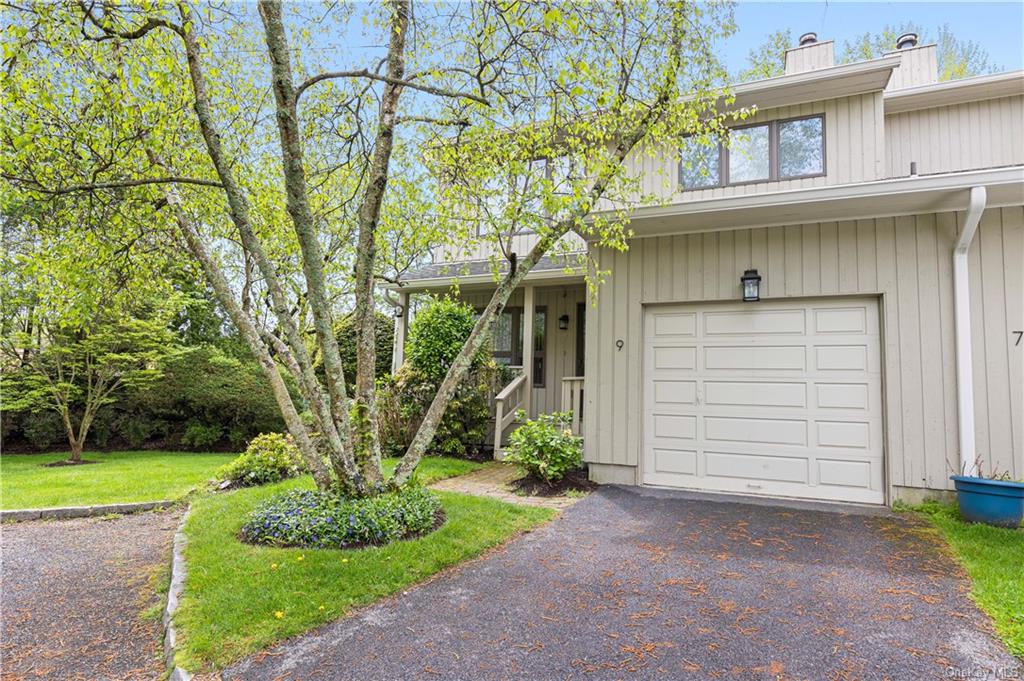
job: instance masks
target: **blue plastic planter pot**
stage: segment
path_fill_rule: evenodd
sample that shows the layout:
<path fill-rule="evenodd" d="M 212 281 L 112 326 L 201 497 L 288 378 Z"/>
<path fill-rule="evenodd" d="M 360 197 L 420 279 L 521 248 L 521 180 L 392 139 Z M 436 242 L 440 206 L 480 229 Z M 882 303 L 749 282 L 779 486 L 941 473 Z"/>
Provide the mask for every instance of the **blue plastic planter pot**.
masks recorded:
<path fill-rule="evenodd" d="M 1024 482 L 1005 481 L 965 476 L 951 476 L 958 494 L 960 514 L 967 520 L 1002 527 L 1019 528 L 1024 514 Z"/>

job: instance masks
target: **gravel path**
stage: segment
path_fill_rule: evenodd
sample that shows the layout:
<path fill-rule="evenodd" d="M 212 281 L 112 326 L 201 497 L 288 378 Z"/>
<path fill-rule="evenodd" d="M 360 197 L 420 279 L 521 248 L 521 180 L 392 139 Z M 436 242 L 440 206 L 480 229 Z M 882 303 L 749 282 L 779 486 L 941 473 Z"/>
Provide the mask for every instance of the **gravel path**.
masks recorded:
<path fill-rule="evenodd" d="M 912 518 L 890 515 L 861 515 L 688 498 L 675 493 L 603 486 L 546 526 L 425 585 L 245 660 L 223 673 L 223 679 L 679 679 L 902 679 L 993 678 L 998 667 L 1024 674 L 1019 663 L 991 636 L 989 620 L 970 602 L 967 580 L 933 531 Z"/>
<path fill-rule="evenodd" d="M 170 544 L 180 515 L 176 510 L 123 516 L 108 520 L 89 518 L 59 521 L 34 521 L 4 525 L 0 530 L 2 546 L 2 622 L 0 626 L 0 660 L 3 681 L 18 679 L 102 680 L 143 679 L 149 681 L 161 678 L 164 672 L 160 644 L 162 631 L 159 619 L 141 619 L 142 611 L 158 602 L 152 577 L 169 559 Z"/>

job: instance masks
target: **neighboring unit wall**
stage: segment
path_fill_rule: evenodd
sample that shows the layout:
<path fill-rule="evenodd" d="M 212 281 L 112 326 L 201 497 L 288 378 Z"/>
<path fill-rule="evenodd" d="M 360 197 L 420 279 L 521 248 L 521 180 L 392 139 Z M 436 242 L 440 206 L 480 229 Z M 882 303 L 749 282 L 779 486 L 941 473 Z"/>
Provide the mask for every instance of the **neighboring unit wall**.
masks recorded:
<path fill-rule="evenodd" d="M 679 192 L 679 171 L 680 153 L 676 148 L 656 155 L 638 152 L 626 158 L 631 173 L 643 173 L 642 192 L 663 197 L 675 203 L 748 194 L 877 180 L 883 176 L 885 163 L 885 137 L 882 95 L 878 92 L 868 94 L 759 111 L 742 125 L 823 113 L 825 117 L 825 175 L 819 177 L 756 183 Z"/>
<path fill-rule="evenodd" d="M 601 248 L 595 252 L 599 267 L 613 272 L 599 292 L 596 308 L 590 307 L 586 368 L 584 433 L 587 462 L 636 467 L 641 447 L 642 342 L 643 303 L 739 300 L 739 276 L 749 267 L 756 267 L 763 278 L 762 297 L 770 298 L 882 293 L 888 480 L 894 486 L 940 489 L 951 487 L 948 478 L 958 463 L 953 323 L 951 253 L 963 212 L 636 239 L 625 254 Z M 1011 332 L 1024 327 L 1024 206 L 986 210 L 970 251 L 977 449 L 985 459 L 984 469 L 1008 470 L 1014 478 L 1024 477 L 1024 347 L 1014 347 Z"/>
<path fill-rule="evenodd" d="M 1024 163 L 1024 96 L 1015 96 L 919 110 L 885 116 L 887 160 L 887 176 L 892 177 L 908 176 L 911 162 L 917 162 L 917 174 L 926 174 L 1003 166 Z"/>

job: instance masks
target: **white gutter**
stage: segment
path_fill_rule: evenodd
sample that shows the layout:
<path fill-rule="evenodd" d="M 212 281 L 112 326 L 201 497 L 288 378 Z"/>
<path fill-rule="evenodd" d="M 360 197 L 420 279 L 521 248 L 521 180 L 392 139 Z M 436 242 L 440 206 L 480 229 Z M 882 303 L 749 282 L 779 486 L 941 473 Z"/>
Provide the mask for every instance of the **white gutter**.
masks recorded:
<path fill-rule="evenodd" d="M 985 186 L 975 186 L 970 191 L 970 198 L 965 222 L 953 251 L 954 317 L 956 348 L 956 366 L 960 461 L 960 475 L 978 475 L 976 458 L 972 354 L 968 258 L 968 252 L 987 201 L 987 194 Z"/>

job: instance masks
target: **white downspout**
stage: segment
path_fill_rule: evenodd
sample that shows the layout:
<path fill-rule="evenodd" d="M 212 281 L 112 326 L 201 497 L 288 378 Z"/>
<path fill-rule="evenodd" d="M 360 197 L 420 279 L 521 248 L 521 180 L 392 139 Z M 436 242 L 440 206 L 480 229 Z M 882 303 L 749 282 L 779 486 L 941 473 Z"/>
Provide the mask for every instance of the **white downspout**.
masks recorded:
<path fill-rule="evenodd" d="M 976 457 L 972 355 L 968 258 L 968 252 L 987 201 L 987 194 L 984 185 L 971 188 L 967 215 L 953 252 L 954 316 L 956 355 L 957 398 L 960 460 L 960 475 L 978 475 Z"/>

